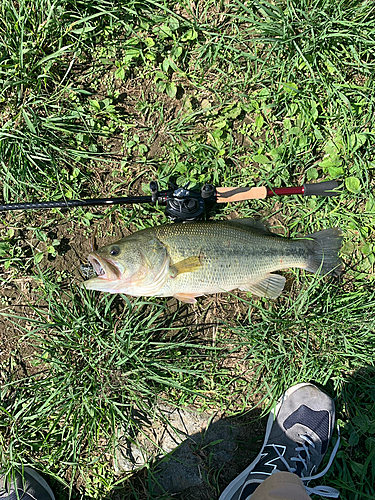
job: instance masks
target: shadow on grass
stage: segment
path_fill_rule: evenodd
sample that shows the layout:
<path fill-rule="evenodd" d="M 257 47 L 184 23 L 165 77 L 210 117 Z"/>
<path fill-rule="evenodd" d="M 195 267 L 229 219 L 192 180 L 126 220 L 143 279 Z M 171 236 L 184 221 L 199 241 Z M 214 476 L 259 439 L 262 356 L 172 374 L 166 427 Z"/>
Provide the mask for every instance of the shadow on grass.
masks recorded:
<path fill-rule="evenodd" d="M 266 418 L 261 418 L 260 409 L 255 409 L 233 419 L 218 418 L 200 432 L 189 435 L 185 441 L 162 459 L 154 460 L 152 465 L 137 472 L 130 481 L 134 492 L 129 492 L 129 483 L 111 493 L 111 498 L 117 500 L 121 498 L 133 499 L 144 498 L 138 493 L 147 489 L 147 498 L 156 500 L 177 498 L 183 500 L 217 500 L 227 485 L 248 466 L 260 451 L 264 436 Z M 337 395 L 332 392 L 330 383 L 320 388 L 331 395 L 336 401 L 336 424 L 340 425 L 341 443 L 334 461 L 326 476 L 315 482 L 311 482 L 310 486 L 323 484 L 339 489 L 341 500 L 360 500 L 375 498 L 375 371 L 371 366 L 360 370 L 344 382 L 341 390 Z M 337 438 L 336 431 L 324 461 L 320 467 L 320 471 L 325 467 Z"/>
<path fill-rule="evenodd" d="M 375 369 L 372 365 L 359 370 L 345 380 L 336 400 L 337 418 L 341 428 L 341 444 L 335 460 L 327 478 L 327 483 L 341 491 L 340 498 L 344 500 L 362 500 L 375 498 Z"/>
<path fill-rule="evenodd" d="M 198 433 L 194 435 L 168 457 L 147 470 L 140 471 L 134 479 L 135 484 L 141 481 L 149 485 L 149 498 L 158 499 L 176 497 L 185 500 L 204 500 L 219 498 L 219 492 L 224 490 L 227 484 L 246 468 L 259 452 L 263 441 L 266 418 L 260 419 L 260 411 L 256 409 L 240 417 L 219 420 L 212 424 L 210 433 Z M 325 477 L 318 480 L 315 484 L 324 484 L 339 489 L 341 500 L 362 500 L 375 498 L 375 370 L 372 366 L 359 370 L 344 381 L 340 391 L 335 395 L 330 388 L 331 383 L 322 388 L 336 400 L 336 423 L 340 426 L 341 443 L 333 464 Z M 336 432 L 325 459 L 320 468 L 321 471 L 327 462 L 337 437 Z M 164 487 L 164 496 L 161 492 L 160 486 Z M 196 483 L 186 485 L 190 481 Z M 219 444 L 215 440 L 222 440 Z M 114 498 L 118 497 L 114 491 Z M 182 476 L 184 469 L 186 474 Z"/>

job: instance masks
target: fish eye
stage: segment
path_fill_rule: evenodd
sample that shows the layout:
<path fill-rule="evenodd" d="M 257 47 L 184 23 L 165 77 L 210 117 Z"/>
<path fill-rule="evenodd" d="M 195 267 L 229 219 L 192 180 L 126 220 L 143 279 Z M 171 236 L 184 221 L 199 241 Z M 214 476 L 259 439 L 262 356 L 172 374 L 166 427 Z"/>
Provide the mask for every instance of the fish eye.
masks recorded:
<path fill-rule="evenodd" d="M 111 256 L 115 256 L 119 255 L 120 251 L 120 248 L 117 246 L 113 246 L 110 251 L 111 252 L 109 252 Z"/>

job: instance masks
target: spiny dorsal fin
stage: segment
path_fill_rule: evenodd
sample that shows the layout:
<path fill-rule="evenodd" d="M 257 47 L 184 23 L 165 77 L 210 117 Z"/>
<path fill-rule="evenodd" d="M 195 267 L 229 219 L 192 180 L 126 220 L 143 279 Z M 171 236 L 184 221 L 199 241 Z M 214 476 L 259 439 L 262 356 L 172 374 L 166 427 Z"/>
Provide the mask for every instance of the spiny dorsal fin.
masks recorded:
<path fill-rule="evenodd" d="M 248 218 L 243 218 L 241 219 L 229 219 L 225 222 L 228 222 L 234 225 L 241 226 L 245 226 L 268 235 L 269 236 L 279 236 L 274 233 L 272 233 L 269 229 L 260 219 Z"/>

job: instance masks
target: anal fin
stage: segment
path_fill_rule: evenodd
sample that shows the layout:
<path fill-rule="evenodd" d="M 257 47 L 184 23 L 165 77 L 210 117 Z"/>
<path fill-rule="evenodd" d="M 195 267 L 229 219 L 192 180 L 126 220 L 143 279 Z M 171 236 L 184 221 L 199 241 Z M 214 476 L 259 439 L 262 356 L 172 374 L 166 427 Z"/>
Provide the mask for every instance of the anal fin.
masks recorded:
<path fill-rule="evenodd" d="M 286 281 L 285 277 L 278 274 L 269 274 L 263 279 L 255 283 L 251 283 L 242 285 L 239 289 L 244 291 L 248 291 L 260 297 L 265 297 L 275 299 L 280 295 L 283 290 Z"/>

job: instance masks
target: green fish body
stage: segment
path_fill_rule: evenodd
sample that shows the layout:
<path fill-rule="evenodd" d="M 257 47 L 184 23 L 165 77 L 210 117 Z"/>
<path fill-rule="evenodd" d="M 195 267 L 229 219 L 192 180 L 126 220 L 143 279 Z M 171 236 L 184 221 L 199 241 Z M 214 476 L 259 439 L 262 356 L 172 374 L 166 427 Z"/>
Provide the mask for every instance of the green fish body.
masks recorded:
<path fill-rule="evenodd" d="M 89 261 L 93 266 L 98 276 L 83 283 L 84 288 L 117 293 L 123 293 L 135 296 L 155 296 L 162 297 L 173 296 L 184 302 L 194 303 L 198 296 L 239 289 L 249 291 L 259 296 L 275 298 L 282 292 L 286 279 L 278 274 L 270 274 L 276 271 L 289 268 L 301 268 L 314 272 L 337 275 L 342 271 L 342 264 L 337 255 L 341 245 L 341 231 L 336 228 L 321 231 L 300 239 L 290 239 L 278 236 L 261 227 L 252 219 L 236 219 L 234 220 L 182 223 L 159 226 L 139 231 L 99 250 L 89 255 Z"/>

